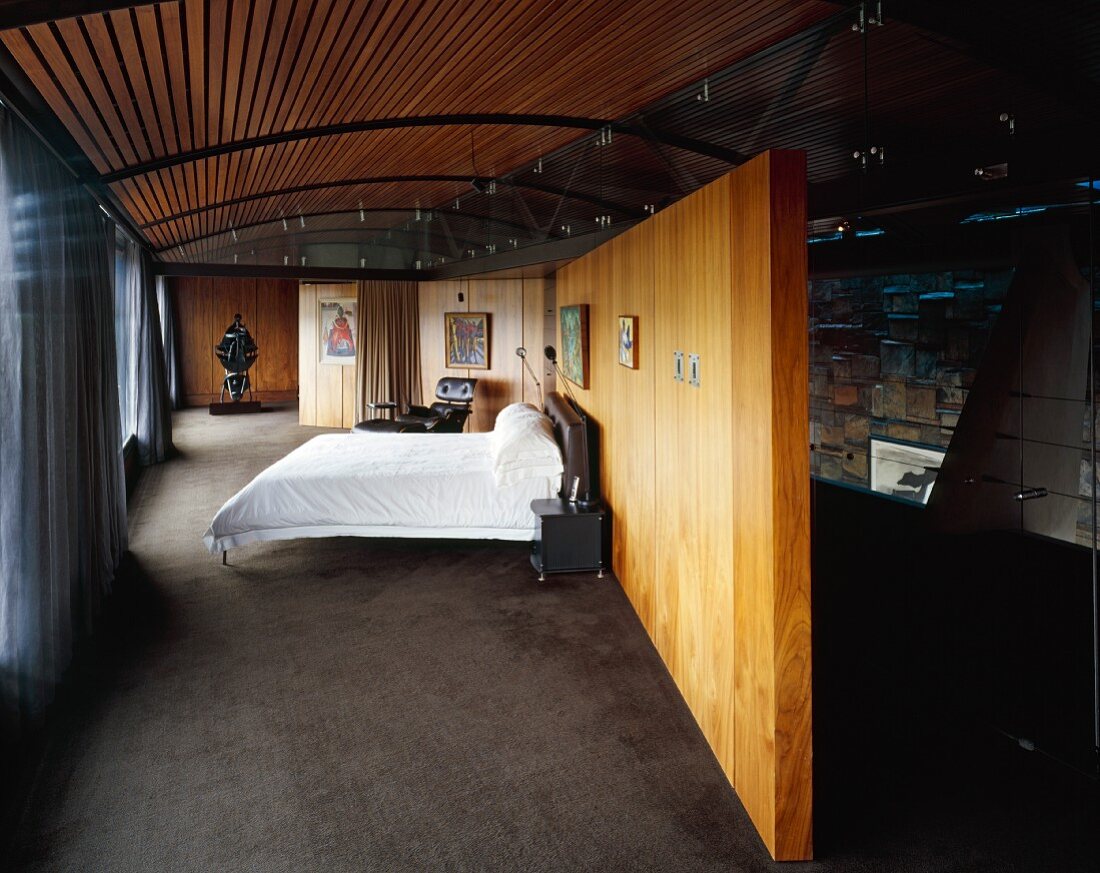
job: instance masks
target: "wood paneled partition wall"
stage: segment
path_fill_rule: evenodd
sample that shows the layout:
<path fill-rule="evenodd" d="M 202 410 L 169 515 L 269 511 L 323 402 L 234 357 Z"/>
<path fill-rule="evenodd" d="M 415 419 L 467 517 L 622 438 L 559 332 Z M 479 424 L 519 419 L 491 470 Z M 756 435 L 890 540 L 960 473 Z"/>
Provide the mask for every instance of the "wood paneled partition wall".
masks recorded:
<path fill-rule="evenodd" d="M 205 405 L 218 399 L 225 373 L 214 354 L 214 347 L 222 338 L 225 328 L 232 323 L 234 314 L 239 312 L 260 348 L 260 355 L 250 372 L 254 398 L 266 402 L 295 400 L 298 392 L 298 284 L 297 280 L 194 277 L 176 277 L 168 279 L 176 318 L 186 405 Z"/>
<path fill-rule="evenodd" d="M 356 423 L 355 406 L 357 364 L 348 365 L 320 363 L 321 342 L 319 305 L 322 298 L 358 298 L 358 286 L 354 283 L 339 283 L 331 284 L 302 282 L 298 302 L 299 345 L 299 425 L 351 428 Z"/>
<path fill-rule="evenodd" d="M 515 353 L 517 347 L 526 346 L 530 353 L 529 359 L 545 390 L 553 390 L 553 374 L 547 379 L 543 348 L 546 343 L 545 318 L 547 309 L 553 309 L 552 283 L 542 277 L 515 279 L 462 279 L 420 283 L 421 356 L 423 396 L 426 403 L 433 402 L 435 385 L 440 378 L 447 375 L 478 379 L 468 431 L 479 432 L 492 430 L 497 414 L 508 404 L 521 401 L 537 403 L 537 390 Z M 445 312 L 489 312 L 491 337 L 489 370 L 445 368 L 444 316 Z"/>
<path fill-rule="evenodd" d="M 807 276 L 805 241 L 805 156 L 800 152 L 769 152 L 698 191 L 558 272 L 556 294 L 558 307 L 582 302 L 590 305 L 591 389 L 575 391 L 600 428 L 602 489 L 613 518 L 613 568 L 770 852 L 781 861 L 812 857 L 812 809 Z M 638 315 L 636 371 L 617 364 L 617 316 Z M 700 355 L 700 387 L 674 380 L 675 351 Z"/>

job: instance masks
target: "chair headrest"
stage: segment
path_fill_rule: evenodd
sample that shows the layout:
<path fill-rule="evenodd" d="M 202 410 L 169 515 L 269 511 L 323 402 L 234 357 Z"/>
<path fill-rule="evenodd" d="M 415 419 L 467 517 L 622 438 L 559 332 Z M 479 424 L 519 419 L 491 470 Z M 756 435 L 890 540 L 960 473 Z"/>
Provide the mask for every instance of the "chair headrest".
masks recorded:
<path fill-rule="evenodd" d="M 473 398 L 477 379 L 451 377 L 444 377 L 439 380 L 436 387 L 436 397 L 441 400 L 454 403 L 470 403 Z"/>

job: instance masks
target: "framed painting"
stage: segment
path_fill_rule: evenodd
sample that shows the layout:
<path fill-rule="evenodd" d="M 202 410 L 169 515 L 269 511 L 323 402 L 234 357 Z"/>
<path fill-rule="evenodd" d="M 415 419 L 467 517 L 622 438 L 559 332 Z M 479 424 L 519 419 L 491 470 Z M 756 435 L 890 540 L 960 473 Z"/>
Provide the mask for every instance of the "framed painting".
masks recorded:
<path fill-rule="evenodd" d="M 618 342 L 618 360 L 620 365 L 633 369 L 638 369 L 637 356 L 637 334 L 638 318 L 634 316 L 621 316 L 619 317 Z"/>
<path fill-rule="evenodd" d="M 445 367 L 452 368 L 488 369 L 490 365 L 490 313 L 449 312 L 444 314 L 445 320 Z"/>
<path fill-rule="evenodd" d="M 871 490 L 920 504 L 927 504 L 945 454 L 944 450 L 930 446 L 876 437 L 870 439 L 871 469 Z"/>
<path fill-rule="evenodd" d="M 560 307 L 561 346 L 561 369 L 566 378 L 582 388 L 588 389 L 589 365 L 588 304 L 581 304 Z"/>
<path fill-rule="evenodd" d="M 319 302 L 320 350 L 320 363 L 329 364 L 354 365 L 356 361 L 356 322 L 357 300 L 353 298 L 322 298 Z"/>

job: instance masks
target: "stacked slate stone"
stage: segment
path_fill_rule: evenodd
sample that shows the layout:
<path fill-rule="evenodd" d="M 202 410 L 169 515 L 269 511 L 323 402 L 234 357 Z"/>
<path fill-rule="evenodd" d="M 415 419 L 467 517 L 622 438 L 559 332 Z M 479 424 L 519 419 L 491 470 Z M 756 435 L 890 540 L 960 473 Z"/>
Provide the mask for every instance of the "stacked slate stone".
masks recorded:
<path fill-rule="evenodd" d="M 810 282 L 811 393 L 811 440 L 814 445 L 814 471 L 820 478 L 870 487 L 870 438 L 878 436 L 947 449 L 1010 281 L 1012 272 L 959 271 L 816 280 Z"/>

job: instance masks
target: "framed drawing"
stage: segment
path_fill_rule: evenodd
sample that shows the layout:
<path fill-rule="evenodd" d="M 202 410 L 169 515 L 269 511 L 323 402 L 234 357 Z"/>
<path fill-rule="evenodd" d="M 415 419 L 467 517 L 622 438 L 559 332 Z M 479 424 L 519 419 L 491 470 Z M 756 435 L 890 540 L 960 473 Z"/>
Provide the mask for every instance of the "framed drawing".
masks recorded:
<path fill-rule="evenodd" d="M 588 310 L 587 303 L 560 307 L 561 346 L 561 369 L 566 378 L 582 388 L 588 389 L 589 362 Z"/>
<path fill-rule="evenodd" d="M 876 437 L 870 439 L 871 490 L 921 504 L 927 503 L 945 454 L 944 450 L 930 446 Z"/>
<path fill-rule="evenodd" d="M 444 314 L 445 320 L 445 366 L 449 368 L 461 368 L 488 369 L 490 365 L 490 313 L 449 312 Z"/>
<path fill-rule="evenodd" d="M 618 360 L 621 365 L 633 369 L 637 369 L 637 351 L 636 347 L 638 318 L 634 316 L 624 316 L 620 315 L 618 320 L 619 324 L 618 333 Z"/>
<path fill-rule="evenodd" d="M 355 298 L 322 298 L 319 302 L 320 347 L 320 363 L 350 365 L 354 365 L 356 360 L 356 318 L 357 302 Z"/>

